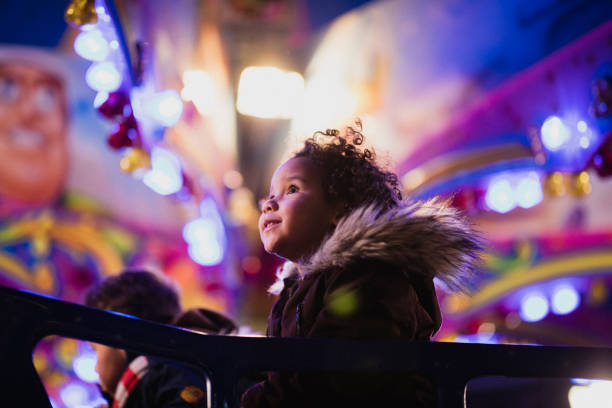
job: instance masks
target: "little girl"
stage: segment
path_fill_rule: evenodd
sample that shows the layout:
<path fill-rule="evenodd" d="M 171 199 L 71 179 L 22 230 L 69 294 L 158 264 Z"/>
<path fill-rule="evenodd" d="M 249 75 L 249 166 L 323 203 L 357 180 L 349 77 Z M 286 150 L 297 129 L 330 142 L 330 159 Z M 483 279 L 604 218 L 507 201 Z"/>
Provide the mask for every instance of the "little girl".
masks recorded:
<path fill-rule="evenodd" d="M 316 133 L 293 157 L 278 167 L 272 178 L 269 195 L 262 205 L 258 228 L 265 250 L 287 260 L 270 292 L 279 296 L 269 315 L 267 335 L 286 337 L 326 337 L 331 338 L 428 340 L 440 327 L 441 317 L 433 282 L 435 276 L 455 290 L 464 287 L 478 258 L 479 239 L 455 210 L 436 200 L 420 203 L 402 201 L 397 175 L 378 166 L 371 150 L 362 148 L 361 123 L 354 128 L 348 127 L 342 136 L 336 129 Z M 316 375 L 301 373 L 270 373 L 267 379 L 248 390 L 241 399 L 244 407 L 280 407 L 361 406 L 369 402 L 376 406 L 382 401 L 395 401 L 403 406 L 429 406 L 434 403 L 432 386 L 415 377 L 389 378 L 379 376 Z"/>

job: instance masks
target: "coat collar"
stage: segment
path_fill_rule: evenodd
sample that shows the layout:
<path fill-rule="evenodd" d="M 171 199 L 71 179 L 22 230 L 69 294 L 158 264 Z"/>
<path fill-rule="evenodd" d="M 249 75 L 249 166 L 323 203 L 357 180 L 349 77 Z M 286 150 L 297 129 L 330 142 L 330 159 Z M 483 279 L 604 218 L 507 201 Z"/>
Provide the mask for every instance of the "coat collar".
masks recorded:
<path fill-rule="evenodd" d="M 469 222 L 454 208 L 449 206 L 449 201 L 433 199 L 425 202 L 415 202 L 403 201 L 396 207 L 383 212 L 373 205 L 358 208 L 340 220 L 333 233 L 325 238 L 318 249 L 299 271 L 296 264 L 288 261 L 277 271 L 277 280 L 268 291 L 273 294 L 278 294 L 282 291 L 284 279 L 316 274 L 329 269 L 346 267 L 364 258 L 376 259 L 399 266 L 408 274 L 419 274 L 432 279 L 437 276 L 449 289 L 467 291 L 474 272 L 479 262 L 479 253 L 482 247 L 480 235 L 473 230 Z"/>

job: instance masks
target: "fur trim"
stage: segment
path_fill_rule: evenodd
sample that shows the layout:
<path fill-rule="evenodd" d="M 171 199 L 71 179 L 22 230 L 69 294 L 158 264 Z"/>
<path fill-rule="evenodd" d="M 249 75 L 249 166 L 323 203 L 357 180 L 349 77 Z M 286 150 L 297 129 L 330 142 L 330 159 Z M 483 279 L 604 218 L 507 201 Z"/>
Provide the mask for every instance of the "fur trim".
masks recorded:
<path fill-rule="evenodd" d="M 451 290 L 467 292 L 473 280 L 475 271 L 479 263 L 482 246 L 480 235 L 474 231 L 469 223 L 456 209 L 449 206 L 449 202 L 435 198 L 425 202 L 403 202 L 397 207 L 381 213 L 376 206 L 359 207 L 340 221 L 331 235 L 324 240 L 319 248 L 308 261 L 301 266 L 301 273 L 305 276 L 338 267 L 342 268 L 365 258 L 378 259 L 400 267 L 408 273 L 420 274 L 430 278 L 438 278 Z M 298 275 L 298 267 L 291 262 L 286 262 L 277 274 L 278 281 L 269 289 L 269 293 L 278 294 L 283 290 L 283 279 Z"/>
<path fill-rule="evenodd" d="M 276 273 L 276 277 L 277 279 L 273 285 L 268 288 L 268 293 L 276 295 L 279 295 L 284 287 L 284 279 L 299 275 L 299 271 L 297 265 L 290 261 L 286 261 L 281 267 L 279 267 Z"/>

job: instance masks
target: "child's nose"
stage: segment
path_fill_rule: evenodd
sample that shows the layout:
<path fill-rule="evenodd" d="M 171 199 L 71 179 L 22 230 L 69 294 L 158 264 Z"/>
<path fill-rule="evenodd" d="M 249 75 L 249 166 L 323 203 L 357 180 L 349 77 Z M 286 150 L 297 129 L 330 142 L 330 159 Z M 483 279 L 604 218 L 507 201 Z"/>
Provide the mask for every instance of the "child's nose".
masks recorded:
<path fill-rule="evenodd" d="M 274 211 L 278 210 L 278 204 L 275 199 L 269 199 L 264 202 L 263 209 L 262 211 L 265 213 L 270 211 Z"/>

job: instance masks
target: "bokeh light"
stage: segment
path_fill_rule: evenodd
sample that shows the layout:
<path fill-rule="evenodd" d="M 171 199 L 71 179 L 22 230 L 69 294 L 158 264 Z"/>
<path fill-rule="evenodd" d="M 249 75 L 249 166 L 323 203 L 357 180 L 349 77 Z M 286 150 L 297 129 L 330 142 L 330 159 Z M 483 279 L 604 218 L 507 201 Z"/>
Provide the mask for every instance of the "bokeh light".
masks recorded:
<path fill-rule="evenodd" d="M 549 311 L 549 304 L 547 298 L 540 292 L 535 291 L 527 294 L 522 298 L 519 313 L 522 319 L 527 322 L 536 322 L 545 318 Z"/>
<path fill-rule="evenodd" d="M 109 53 L 109 45 L 102 33 L 96 29 L 82 32 L 75 38 L 74 47 L 76 53 L 83 58 L 92 61 L 102 61 L 106 59 Z"/>
<path fill-rule="evenodd" d="M 275 118 L 288 119 L 293 117 L 301 106 L 304 90 L 304 79 L 298 72 L 288 72 L 271 66 L 262 66 L 260 67 L 247 67 L 242 71 L 239 82 L 236 106 L 240 113 L 263 118 Z"/>
<path fill-rule="evenodd" d="M 60 396 L 61 400 L 66 406 L 71 407 L 82 406 L 87 402 L 89 398 L 89 394 L 86 388 L 81 384 L 77 382 L 71 382 L 66 385 L 60 390 Z"/>
<path fill-rule="evenodd" d="M 593 381 L 584 385 L 575 385 L 571 387 L 568 393 L 568 397 L 571 408 L 608 408 L 612 406 L 612 382 L 608 381 Z"/>
<path fill-rule="evenodd" d="M 492 179 L 488 186 L 485 198 L 486 205 L 493 210 L 500 213 L 506 213 L 515 208 L 517 204 L 513 189 L 508 179 L 502 176 Z"/>
<path fill-rule="evenodd" d="M 572 312 L 580 305 L 580 295 L 572 285 L 568 284 L 563 284 L 554 288 L 552 297 L 551 308 L 554 314 L 564 315 Z"/>
<path fill-rule="evenodd" d="M 541 128 L 541 134 L 542 142 L 547 149 L 551 151 L 556 151 L 563 147 L 569 140 L 571 135 L 570 129 L 567 126 L 562 120 L 562 119 L 556 116 L 549 116 L 544 122 Z"/>
<path fill-rule="evenodd" d="M 120 73 L 111 62 L 104 62 L 96 62 L 90 66 L 86 73 L 86 83 L 93 89 L 100 92 L 112 92 L 118 89 L 123 81 Z"/>
<path fill-rule="evenodd" d="M 160 147 L 154 147 L 151 152 L 151 161 L 152 169 L 143 175 L 143 181 L 146 185 L 159 194 L 163 195 L 167 195 L 175 193 L 179 191 L 183 185 L 183 178 L 179 159 L 172 153 Z"/>
<path fill-rule="evenodd" d="M 539 204 L 543 198 L 543 194 L 542 187 L 539 175 L 534 172 L 529 172 L 528 174 L 522 177 L 519 181 L 515 191 L 517 199 L 518 206 L 527 209 Z"/>
<path fill-rule="evenodd" d="M 95 369 L 97 358 L 95 352 L 85 352 L 76 357 L 73 361 L 73 370 L 81 380 L 91 383 L 97 383 L 99 380 L 99 376 Z"/>

